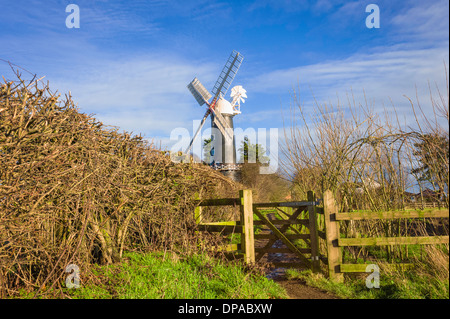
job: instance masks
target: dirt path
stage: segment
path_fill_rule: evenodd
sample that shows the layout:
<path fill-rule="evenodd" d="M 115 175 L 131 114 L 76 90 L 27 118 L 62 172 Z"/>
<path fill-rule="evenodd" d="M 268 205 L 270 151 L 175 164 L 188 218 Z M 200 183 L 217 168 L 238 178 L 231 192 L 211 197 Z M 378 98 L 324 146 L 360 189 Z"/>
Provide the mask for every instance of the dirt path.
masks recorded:
<path fill-rule="evenodd" d="M 273 280 L 285 289 L 290 299 L 340 299 L 340 298 L 332 294 L 322 290 L 314 287 L 308 286 L 299 280 L 289 280 L 281 278 Z"/>
<path fill-rule="evenodd" d="M 320 289 L 306 285 L 304 281 L 300 280 L 288 280 L 286 277 L 284 268 L 275 268 L 268 271 L 266 276 L 276 282 L 284 288 L 288 294 L 290 299 L 340 299 L 340 298 L 330 293 Z M 293 262 L 294 258 L 290 256 L 285 256 L 288 254 L 267 254 L 269 257 L 263 256 L 263 262 L 269 262 L 275 260 L 284 262 L 288 261 Z"/>
<path fill-rule="evenodd" d="M 306 285 L 302 280 L 287 280 L 285 274 L 285 269 L 281 268 L 276 268 L 267 272 L 267 277 L 275 281 L 285 289 L 290 299 L 340 299 L 340 298 L 332 294 L 317 288 Z M 279 262 L 301 262 L 294 254 L 276 253 L 267 253 L 260 261 L 264 263 Z M 267 240 L 255 240 L 255 247 L 263 247 Z M 274 243 L 273 247 L 281 247 L 284 245 L 279 239 Z M 271 230 L 263 230 L 264 233 L 271 233 Z M 269 218 L 274 216 L 267 215 Z"/>
<path fill-rule="evenodd" d="M 267 272 L 266 277 L 272 280 L 277 283 L 285 289 L 290 299 L 341 299 L 341 298 L 331 293 L 318 288 L 307 285 L 303 280 L 299 279 L 294 279 L 288 280 L 286 277 L 284 268 L 275 268 Z"/>

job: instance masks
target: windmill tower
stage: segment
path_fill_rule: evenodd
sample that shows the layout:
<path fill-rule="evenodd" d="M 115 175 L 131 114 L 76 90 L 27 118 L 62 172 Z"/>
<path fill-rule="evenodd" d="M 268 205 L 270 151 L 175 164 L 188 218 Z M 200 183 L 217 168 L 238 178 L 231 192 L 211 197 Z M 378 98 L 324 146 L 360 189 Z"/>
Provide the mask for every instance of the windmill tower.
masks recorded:
<path fill-rule="evenodd" d="M 236 150 L 234 134 L 233 117 L 240 113 L 240 103 L 245 102 L 244 98 L 247 98 L 245 89 L 240 86 L 233 87 L 231 91 L 231 101 L 228 101 L 224 98 L 243 60 L 243 56 L 239 52 L 233 51 L 229 57 L 212 90 L 212 94 L 195 78 L 187 87 L 200 106 L 206 104 L 208 108 L 204 116 L 185 153 L 189 154 L 191 148 L 197 136 L 209 115 L 211 114 L 211 126 L 212 130 L 211 143 L 211 161 L 210 165 L 214 168 L 219 170 L 225 175 L 237 180 Z"/>

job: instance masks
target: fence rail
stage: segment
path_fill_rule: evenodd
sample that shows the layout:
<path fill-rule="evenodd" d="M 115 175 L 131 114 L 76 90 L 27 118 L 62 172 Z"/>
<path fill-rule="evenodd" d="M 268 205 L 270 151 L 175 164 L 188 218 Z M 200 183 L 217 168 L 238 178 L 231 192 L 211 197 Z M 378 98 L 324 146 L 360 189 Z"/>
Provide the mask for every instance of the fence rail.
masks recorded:
<path fill-rule="evenodd" d="M 338 212 L 336 202 L 331 191 L 327 190 L 324 194 L 325 235 L 327 243 L 328 263 L 328 269 L 329 277 L 334 280 L 339 281 L 343 281 L 343 273 L 350 272 L 365 272 L 367 264 L 344 264 L 342 261 L 342 248 L 352 246 L 381 246 L 404 245 L 449 244 L 449 236 L 426 236 L 404 237 L 379 237 L 357 238 L 340 238 L 340 233 L 339 222 L 344 221 L 367 220 L 390 220 L 406 218 L 408 219 L 419 218 L 449 218 L 449 210 L 413 211 L 366 212 L 358 212 L 342 213 Z M 390 267 L 404 269 L 410 267 L 410 264 L 389 264 Z"/>
<path fill-rule="evenodd" d="M 412 218 L 421 218 L 440 217 L 444 218 L 449 216 L 448 210 L 433 210 L 431 211 L 399 211 L 377 212 L 360 212 L 340 213 L 336 215 L 336 220 L 340 221 L 347 220 L 359 220 L 382 219 L 386 220 L 389 219 Z"/>
<path fill-rule="evenodd" d="M 422 202 L 424 203 L 418 202 L 414 202 L 416 203 L 407 203 L 405 204 L 405 208 L 410 209 L 415 209 L 432 208 L 436 208 L 443 207 L 444 204 L 443 203 L 435 202 Z"/>

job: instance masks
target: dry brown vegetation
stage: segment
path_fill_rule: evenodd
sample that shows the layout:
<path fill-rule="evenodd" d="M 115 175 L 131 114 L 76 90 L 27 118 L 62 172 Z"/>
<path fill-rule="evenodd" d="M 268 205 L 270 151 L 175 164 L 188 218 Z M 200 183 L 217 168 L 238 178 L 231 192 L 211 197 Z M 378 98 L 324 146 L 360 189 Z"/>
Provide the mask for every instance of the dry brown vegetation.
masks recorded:
<path fill-rule="evenodd" d="M 404 209 L 410 200 L 410 192 L 420 192 L 419 202 L 426 201 L 425 191 L 428 187 L 435 193 L 434 200 L 444 207 L 449 207 L 448 187 L 449 183 L 449 96 L 447 73 L 444 73 L 447 81 L 446 94 L 438 87 L 433 88 L 429 85 L 430 100 L 424 109 L 420 102 L 407 97 L 405 101 L 410 103 L 410 109 L 402 109 L 403 114 L 399 114 L 394 104 L 380 109 L 378 105 L 371 104 L 365 99 L 364 103 L 357 103 L 353 95 L 347 96 L 347 104 L 316 103 L 313 108 L 307 108 L 300 99 L 297 91 L 293 93 L 289 127 L 285 128 L 285 142 L 281 148 L 284 158 L 281 163 L 284 173 L 290 177 L 296 185 L 295 190 L 298 198 L 305 198 L 307 190 L 313 190 L 320 196 L 326 188 L 332 190 L 344 211 L 363 209 L 377 210 Z"/>
<path fill-rule="evenodd" d="M 282 178 L 278 173 L 270 174 L 260 174 L 261 163 L 244 163 L 241 167 L 241 179 L 240 181 L 246 189 L 252 189 L 253 193 L 254 202 L 281 202 L 290 200 L 290 189 L 291 183 Z"/>
<path fill-rule="evenodd" d="M 0 88 L 0 297 L 16 296 L 20 288 L 31 291 L 36 295 L 61 293 L 65 278 L 68 274 L 64 272 L 66 265 L 77 264 L 86 279 L 92 263 L 112 263 L 120 259 L 124 250 L 145 250 L 196 251 L 199 238 L 195 231 L 193 215 L 195 194 L 212 198 L 220 196 L 237 196 L 237 186 L 209 167 L 198 164 L 174 164 L 168 155 L 140 136 L 133 136 L 127 132 L 119 133 L 117 128 L 105 126 L 93 117 L 79 112 L 70 95 L 66 95 L 63 99 L 39 80 L 23 81 L 18 74 L 18 81 L 4 81 Z"/>
<path fill-rule="evenodd" d="M 301 100 L 298 92 L 293 91 L 289 125 L 285 129 L 285 143 L 280 147 L 285 159 L 280 163 L 284 173 L 292 179 L 295 185 L 293 191 L 295 199 L 305 199 L 307 191 L 312 190 L 321 198 L 324 190 L 331 189 L 335 195 L 341 211 L 351 212 L 357 210 L 385 211 L 408 208 L 411 203 L 411 192 L 419 193 L 415 201 L 423 204 L 428 200 L 436 201 L 439 206 L 449 208 L 449 129 L 449 91 L 447 71 L 445 71 L 446 89 L 429 85 L 429 101 L 425 101 L 426 107 L 416 98 L 405 97 L 405 102 L 410 104 L 410 109 L 403 109 L 401 114 L 393 104 L 385 108 L 369 103 L 366 97 L 362 103 L 357 102 L 353 94 L 347 95 L 346 103 L 319 103 L 316 99 L 314 107 L 307 108 Z M 341 223 L 341 235 L 349 237 L 382 237 L 414 235 L 448 235 L 448 219 L 444 220 L 430 220 L 414 222 L 406 220 L 391 221 L 351 221 Z M 404 247 L 379 247 L 378 255 L 402 259 L 407 258 L 409 251 Z M 370 250 L 354 248 L 344 250 L 344 255 L 360 258 L 366 258 Z M 426 197 L 426 188 L 433 190 L 434 198 Z M 444 249 L 448 261 L 448 245 Z"/>

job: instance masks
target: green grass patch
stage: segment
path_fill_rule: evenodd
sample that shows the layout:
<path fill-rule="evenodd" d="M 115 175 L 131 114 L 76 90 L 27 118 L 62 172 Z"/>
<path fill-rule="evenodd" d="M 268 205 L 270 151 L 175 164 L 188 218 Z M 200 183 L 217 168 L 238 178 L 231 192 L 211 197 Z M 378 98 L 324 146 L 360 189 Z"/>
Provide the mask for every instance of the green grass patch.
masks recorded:
<path fill-rule="evenodd" d="M 295 269 L 291 269 L 286 271 L 287 279 L 294 280 L 302 280 L 308 285 L 316 287 L 330 292 L 342 298 L 349 299 L 449 299 L 449 281 L 429 276 L 425 276 L 414 271 L 402 272 L 380 273 L 380 288 L 367 288 L 366 283 L 366 279 L 369 274 L 364 273 L 360 274 L 345 275 L 345 279 L 344 283 L 337 283 L 330 280 L 321 274 L 313 274 L 311 270 L 301 271 Z"/>
<path fill-rule="evenodd" d="M 196 255 L 183 259 L 173 258 L 166 254 L 158 253 L 139 254 L 135 253 L 127 253 L 125 261 L 117 264 L 105 266 L 98 266 L 94 270 L 97 283 L 87 285 L 77 289 L 66 289 L 67 293 L 73 298 L 161 299 L 178 299 L 182 298 L 191 299 L 227 299 L 231 298 L 254 299 L 287 298 L 285 290 L 273 281 L 253 271 L 246 269 L 242 265 L 215 259 L 206 255 Z"/>

